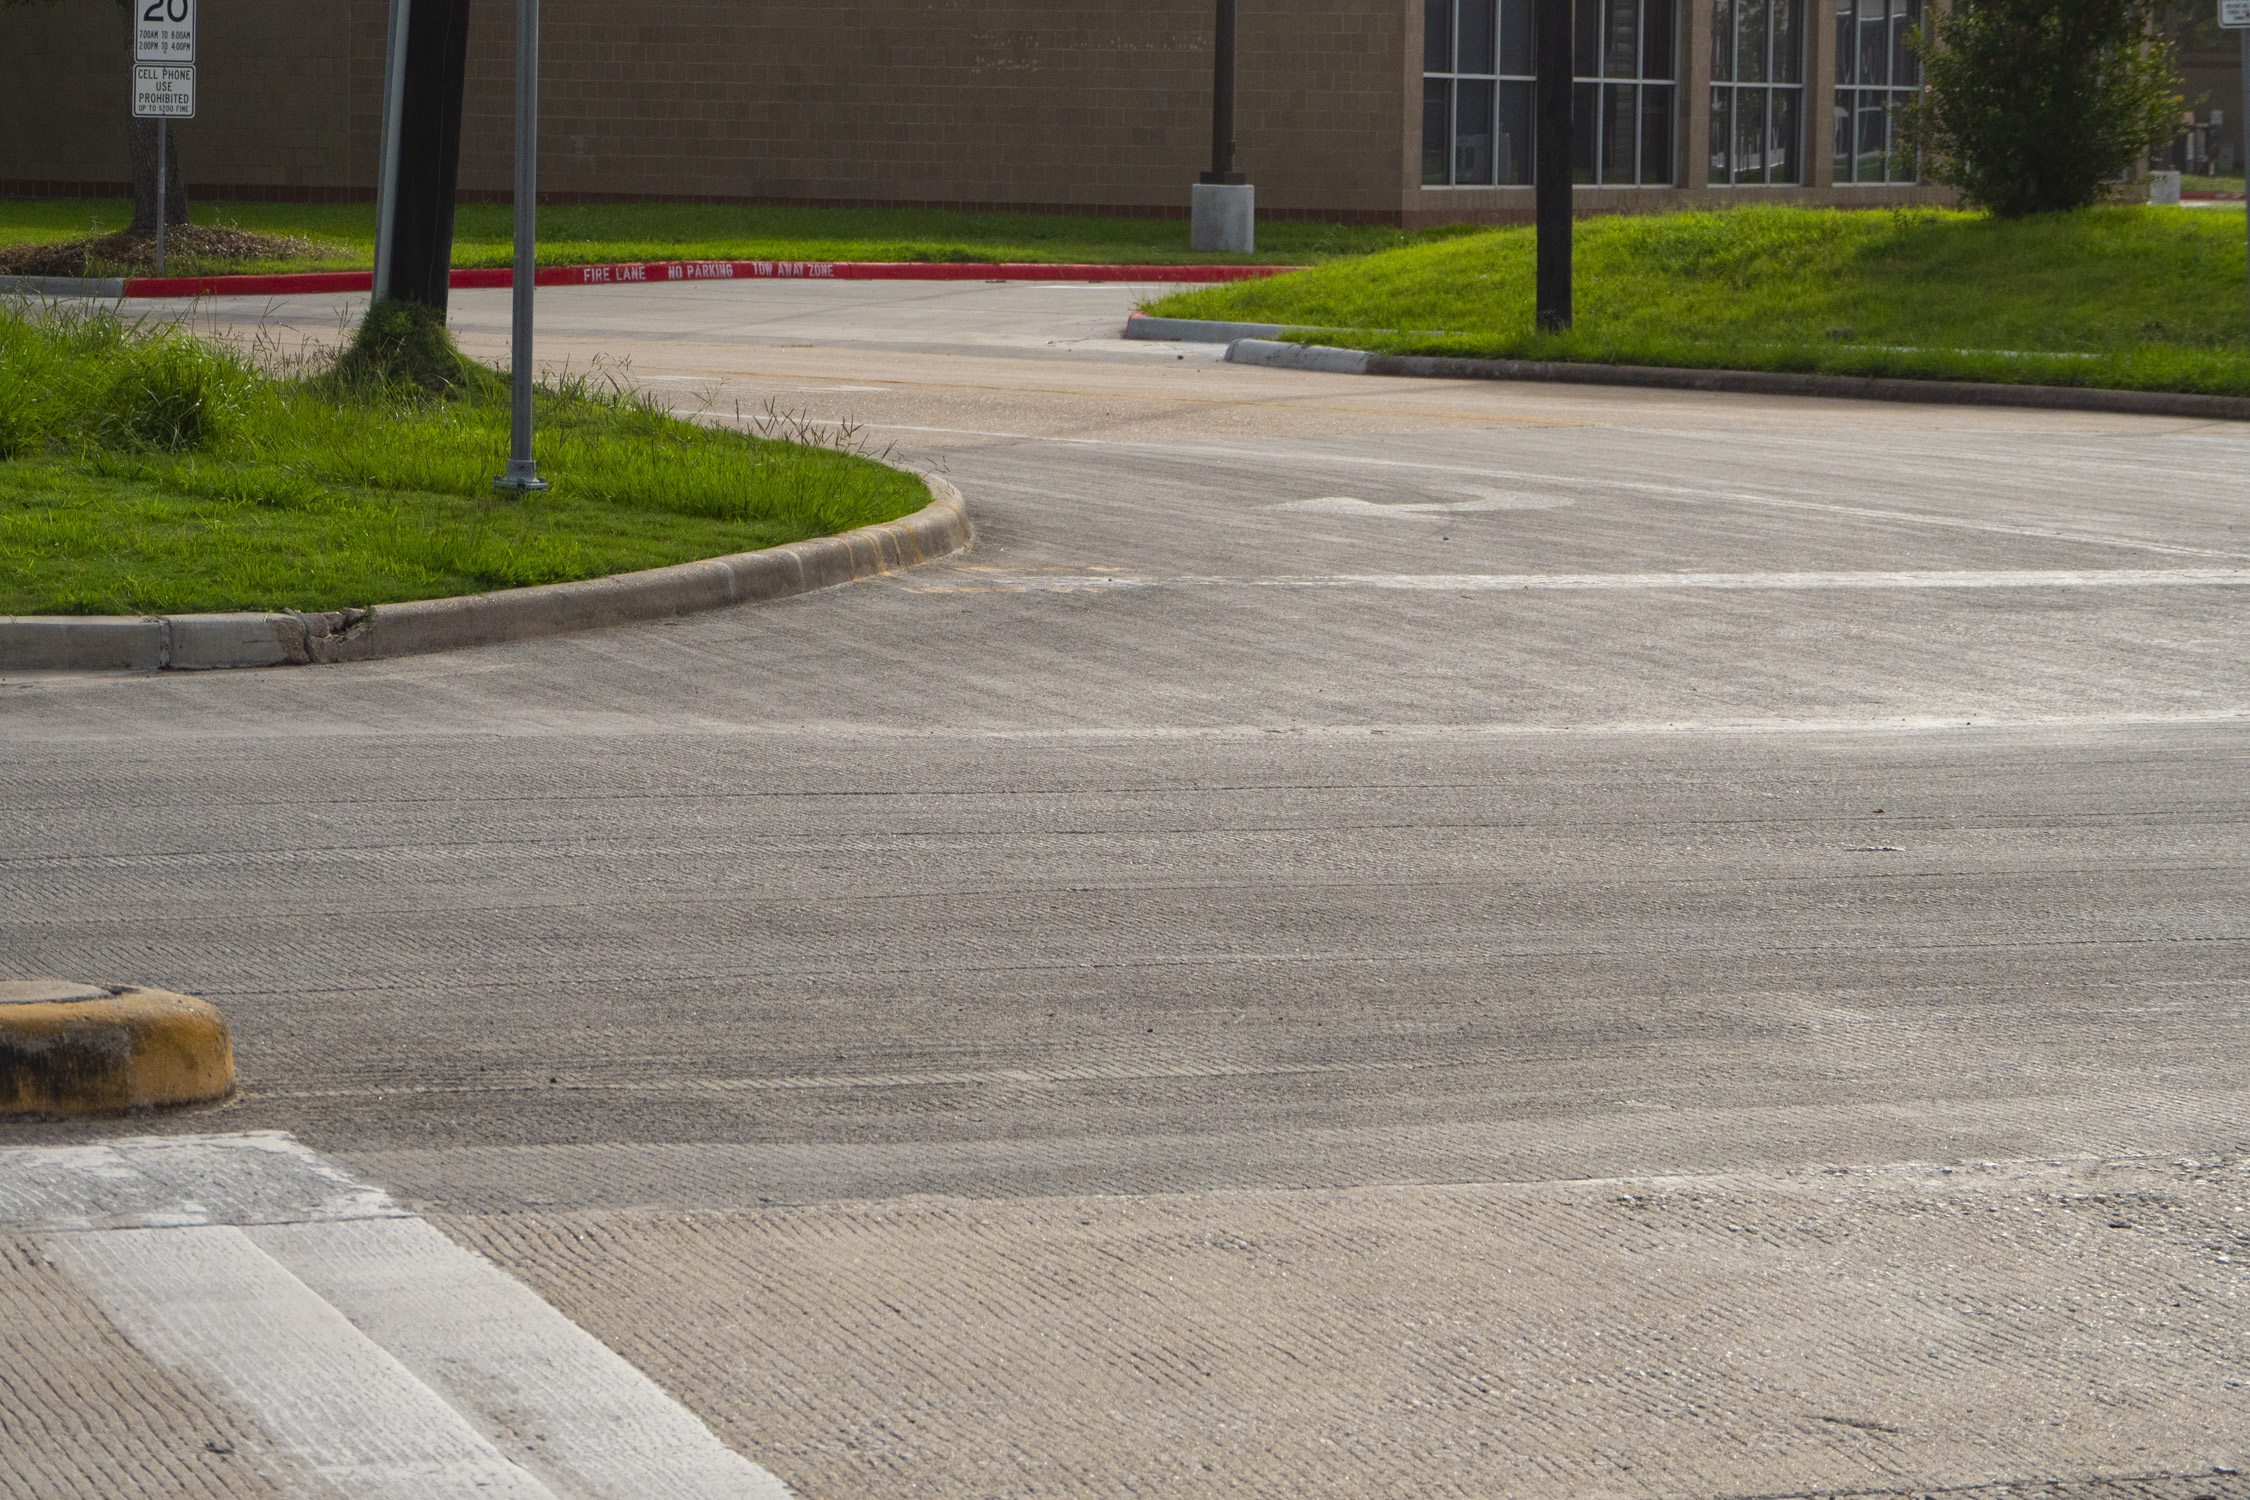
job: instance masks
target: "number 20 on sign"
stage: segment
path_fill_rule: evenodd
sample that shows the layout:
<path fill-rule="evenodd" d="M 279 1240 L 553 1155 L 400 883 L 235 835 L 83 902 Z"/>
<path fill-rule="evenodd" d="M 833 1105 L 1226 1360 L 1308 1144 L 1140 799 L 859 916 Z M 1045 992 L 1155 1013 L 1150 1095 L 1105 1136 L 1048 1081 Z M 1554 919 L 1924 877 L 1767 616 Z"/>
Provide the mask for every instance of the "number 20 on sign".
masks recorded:
<path fill-rule="evenodd" d="M 195 62 L 196 0 L 128 0 L 136 14 L 135 33 L 136 62 L 146 64 L 190 65 Z"/>

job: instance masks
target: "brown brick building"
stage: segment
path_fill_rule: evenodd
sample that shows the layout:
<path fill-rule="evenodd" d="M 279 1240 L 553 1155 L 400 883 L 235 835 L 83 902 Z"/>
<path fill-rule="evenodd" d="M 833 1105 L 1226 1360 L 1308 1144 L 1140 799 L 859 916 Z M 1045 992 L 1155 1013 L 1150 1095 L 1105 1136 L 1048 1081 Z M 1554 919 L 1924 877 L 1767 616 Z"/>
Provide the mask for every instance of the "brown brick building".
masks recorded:
<path fill-rule="evenodd" d="M 555 196 L 811 203 L 954 204 L 1181 214 L 1208 153 L 1212 0 L 545 0 L 542 190 Z M 1883 153 L 1885 108 L 1912 71 L 1897 42 L 1922 0 L 1579 0 L 1580 206 L 1586 212 L 1635 211 L 1748 200 L 1862 203 L 1943 200 L 1939 191 L 1897 180 Z M 1239 163 L 1258 187 L 1260 214 L 1411 224 L 1528 219 L 1529 0 L 1240 0 Z M 178 127 L 184 170 L 202 197 L 368 198 L 374 190 L 386 0 L 202 0 L 199 118 Z M 0 192 L 16 195 L 122 192 L 127 77 L 122 24 L 113 0 L 64 0 L 0 14 Z M 510 175 L 513 6 L 481 0 L 475 11 L 462 186 L 465 197 L 505 197 Z"/>

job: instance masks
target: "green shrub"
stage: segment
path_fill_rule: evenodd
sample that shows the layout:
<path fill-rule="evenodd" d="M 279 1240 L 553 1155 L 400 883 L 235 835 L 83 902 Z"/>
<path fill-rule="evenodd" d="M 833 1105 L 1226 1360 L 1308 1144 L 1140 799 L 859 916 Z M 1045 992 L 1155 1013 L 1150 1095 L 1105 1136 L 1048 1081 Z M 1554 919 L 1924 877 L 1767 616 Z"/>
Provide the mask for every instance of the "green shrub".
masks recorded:
<path fill-rule="evenodd" d="M 9 364 L 0 364 L 0 460 L 17 458 L 34 451 L 43 442 L 44 414 L 40 387 Z"/>
<path fill-rule="evenodd" d="M 1911 41 L 1926 70 L 1927 86 L 1920 98 L 1900 112 L 1899 147 L 1908 161 L 1918 157 L 1923 175 L 1959 189 L 1966 200 L 2004 218 L 2084 208 L 2101 201 L 2155 147 L 2172 139 L 2182 102 L 2174 49 L 2154 32 L 2160 0 L 1977 0 L 1958 7 Z"/>
<path fill-rule="evenodd" d="M 126 345 L 98 402 L 99 423 L 108 435 L 124 444 L 178 453 L 211 447 L 237 430 L 258 383 L 255 373 L 234 352 L 171 332 Z"/>

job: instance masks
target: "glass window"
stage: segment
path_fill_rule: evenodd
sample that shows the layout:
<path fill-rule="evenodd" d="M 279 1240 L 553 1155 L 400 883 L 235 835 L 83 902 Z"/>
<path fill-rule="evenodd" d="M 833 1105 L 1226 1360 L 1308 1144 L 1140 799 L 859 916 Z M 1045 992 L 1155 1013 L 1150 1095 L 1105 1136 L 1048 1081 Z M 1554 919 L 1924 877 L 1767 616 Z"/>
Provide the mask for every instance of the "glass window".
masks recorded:
<path fill-rule="evenodd" d="M 1494 182 L 1495 84 L 1493 80 L 1475 80 L 1463 78 L 1456 85 L 1455 182 L 1486 184 Z"/>
<path fill-rule="evenodd" d="M 1431 186 L 1523 185 L 1530 181 L 1532 100 L 1530 94 L 1531 0 L 1426 0 L 1422 181 Z"/>
<path fill-rule="evenodd" d="M 1534 52 L 1534 0 L 1501 0 L 1501 72 L 1508 77 L 1534 77 L 1536 66 Z"/>
<path fill-rule="evenodd" d="M 1714 185 L 1764 185 L 1801 182 L 1804 57 L 1804 0 L 1711 0 L 1713 49 L 1708 182 Z M 1838 0 L 1839 4 L 1884 3 L 1888 0 Z"/>
<path fill-rule="evenodd" d="M 1422 181 L 1429 186 L 1518 186 L 1532 184 L 1534 171 L 1535 51 L 1533 0 L 1425 0 L 1425 62 Z M 1670 185 L 1675 179 L 1673 144 L 1677 70 L 1675 50 L 1677 0 L 1579 0 L 1575 41 L 1574 181 L 1604 185 Z"/>
<path fill-rule="evenodd" d="M 1453 45 L 1454 25 L 1452 0 L 1425 0 L 1425 74 L 1447 74 L 1453 71 Z"/>
<path fill-rule="evenodd" d="M 1495 72 L 1497 25 L 1498 19 L 1496 7 L 1490 4 L 1469 0 L 1459 6 L 1459 32 L 1456 71 L 1463 74 L 1489 75 Z"/>
<path fill-rule="evenodd" d="M 1607 186 L 1670 186 L 1676 181 L 1672 123 L 1677 109 L 1676 0 L 1579 0 L 1578 82 L 1574 92 L 1575 182 Z"/>
<path fill-rule="evenodd" d="M 1914 182 L 1920 178 L 1913 166 L 1892 161 L 1891 113 L 1917 95 L 1921 82 L 1918 62 L 1907 49 L 1906 38 L 1922 22 L 1922 0 L 1837 0 L 1837 42 L 1834 99 L 1834 180 L 1838 185 Z"/>

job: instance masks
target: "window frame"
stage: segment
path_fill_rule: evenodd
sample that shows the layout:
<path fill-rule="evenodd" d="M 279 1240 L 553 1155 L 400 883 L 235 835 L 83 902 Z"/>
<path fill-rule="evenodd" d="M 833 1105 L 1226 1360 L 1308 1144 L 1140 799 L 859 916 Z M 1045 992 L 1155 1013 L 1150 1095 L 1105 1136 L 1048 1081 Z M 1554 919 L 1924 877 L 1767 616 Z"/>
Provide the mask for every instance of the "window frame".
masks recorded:
<path fill-rule="evenodd" d="M 1535 55 L 1529 33 L 1534 8 L 1529 0 L 1425 0 L 1421 188 L 1427 192 L 1528 187 L 1536 184 Z M 1671 189 L 1679 186 L 1683 0 L 1582 0 L 1582 11 L 1600 18 L 1591 39 L 1584 32 L 1573 38 L 1574 186 Z M 1460 107 L 1468 90 L 1490 90 L 1475 106 L 1492 121 L 1489 169 L 1463 180 L 1464 142 Z M 1490 70 L 1462 65 L 1487 61 L 1460 54 L 1471 6 L 1490 16 Z M 1629 101 L 1632 133 L 1630 170 L 1618 170 L 1613 113 L 1621 101 Z M 1631 46 L 1634 56 L 1629 72 L 1616 65 L 1617 11 L 1622 4 L 1633 8 Z M 1660 7 L 1666 13 L 1664 47 L 1649 48 L 1648 16 Z M 1665 75 L 1651 75 L 1651 50 L 1662 50 Z M 1526 143 L 1520 165 L 1513 158 L 1514 125 Z M 1444 146 L 1433 150 L 1434 124 L 1442 125 Z M 1441 149 L 1444 180 L 1433 178 Z M 1654 164 L 1652 146 L 1665 158 Z M 1441 57 L 1437 36 L 1445 35 Z M 1504 155 L 1501 140 L 1512 142 Z"/>
<path fill-rule="evenodd" d="M 1924 85 L 1919 61 L 1904 47 L 1905 32 L 1921 27 L 1930 11 L 1929 0 L 1885 0 L 1882 81 L 1862 80 L 1867 28 L 1875 22 L 1865 14 L 1871 0 L 1839 0 L 1835 11 L 1836 45 L 1831 81 L 1831 183 L 1841 189 L 1919 186 L 1925 181 L 1917 162 L 1908 175 L 1896 175 L 1895 110 L 1921 95 Z M 1880 150 L 1868 151 L 1869 125 L 1880 124 Z M 1880 164 L 1880 176 L 1868 177 L 1863 170 L 1872 155 Z M 1912 76 L 1909 82 L 1899 82 L 1901 72 Z"/>
<path fill-rule="evenodd" d="M 1705 186 L 1714 189 L 1785 187 L 1800 188 L 1807 185 L 1812 48 L 1809 28 L 1810 0 L 1709 0 L 1712 50 L 1706 83 L 1709 100 Z M 1745 77 L 1743 16 L 1750 2 L 1762 12 L 1758 43 L 1764 54 L 1755 65 L 1756 77 Z M 1756 99 L 1758 150 L 1745 150 L 1745 100 Z M 1774 177 L 1774 146 L 1786 134 L 1783 152 L 1791 176 Z M 1745 177 L 1742 162 L 1753 153 L 1758 157 L 1758 177 Z M 1794 117 L 1778 130 L 1774 123 L 1780 105 L 1788 105 Z M 1793 44 L 1785 50 L 1783 16 L 1793 20 Z M 1723 64 L 1719 52 L 1723 38 L 1726 51 Z M 1786 65 L 1794 77 L 1780 77 Z"/>

